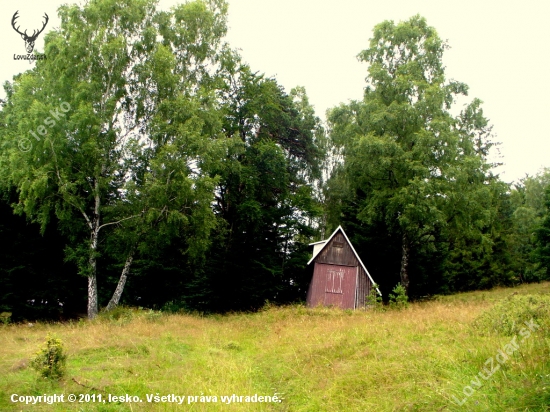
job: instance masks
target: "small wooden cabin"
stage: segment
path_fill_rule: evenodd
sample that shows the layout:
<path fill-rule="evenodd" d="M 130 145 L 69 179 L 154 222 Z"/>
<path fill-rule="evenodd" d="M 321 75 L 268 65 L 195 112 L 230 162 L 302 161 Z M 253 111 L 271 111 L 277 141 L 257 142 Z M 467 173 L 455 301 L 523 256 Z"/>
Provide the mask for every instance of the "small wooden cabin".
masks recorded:
<path fill-rule="evenodd" d="M 365 306 L 366 296 L 370 294 L 374 281 L 349 240 L 342 227 L 340 225 L 328 239 L 310 244 L 314 247 L 313 256 L 307 266 L 313 265 L 313 275 L 309 287 L 306 300 L 308 307 L 314 307 L 318 305 L 335 306 L 344 309 L 355 309 Z"/>

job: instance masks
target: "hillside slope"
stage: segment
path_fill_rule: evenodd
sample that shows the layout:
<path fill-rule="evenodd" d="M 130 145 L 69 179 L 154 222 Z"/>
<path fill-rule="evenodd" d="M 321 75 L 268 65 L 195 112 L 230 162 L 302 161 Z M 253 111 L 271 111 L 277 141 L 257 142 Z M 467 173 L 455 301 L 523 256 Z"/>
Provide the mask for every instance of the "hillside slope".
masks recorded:
<path fill-rule="evenodd" d="M 403 310 L 375 311 L 344 311 L 326 308 L 308 309 L 302 306 L 268 307 L 257 313 L 210 316 L 167 314 L 142 310 L 122 309 L 92 322 L 84 321 L 62 324 L 24 324 L 0 326 L 0 410 L 7 411 L 214 411 L 544 411 L 550 410 L 550 282 L 519 287 L 441 297 L 428 302 L 416 303 Z M 30 360 L 43 343 L 48 332 L 63 340 L 68 356 L 66 377 L 58 383 L 42 379 L 29 365 Z M 15 393 L 15 400 L 25 400 L 19 396 L 64 395 L 64 402 L 27 404 L 10 400 Z M 115 401 L 113 395 L 135 397 L 132 403 Z M 77 395 L 77 403 L 68 402 L 68 394 Z M 525 317 L 535 318 L 528 326 L 523 323 Z M 492 366 L 493 373 L 478 377 Z M 186 396 L 180 405 L 178 396 Z"/>

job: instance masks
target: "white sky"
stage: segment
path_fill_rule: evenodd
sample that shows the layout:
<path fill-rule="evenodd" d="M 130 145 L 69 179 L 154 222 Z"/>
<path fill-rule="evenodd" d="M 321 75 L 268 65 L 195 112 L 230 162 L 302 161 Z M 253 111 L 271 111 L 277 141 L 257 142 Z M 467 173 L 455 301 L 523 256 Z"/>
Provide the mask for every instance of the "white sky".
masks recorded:
<path fill-rule="evenodd" d="M 522 177 L 527 173 L 533 175 L 544 166 L 550 166 L 550 134 L 546 125 L 550 112 L 550 2 L 543 0 L 508 1 L 504 0 L 465 0 L 452 2 L 443 0 L 387 0 L 382 2 L 350 0 L 329 1 L 301 0 L 229 0 L 229 31 L 227 39 L 232 47 L 241 49 L 243 60 L 251 65 L 252 69 L 275 77 L 288 91 L 298 85 L 305 87 L 318 116 L 324 118 L 325 109 L 362 96 L 367 65 L 356 60 L 357 54 L 367 47 L 374 26 L 385 20 L 404 21 L 415 14 L 421 14 L 451 46 L 444 58 L 448 77 L 470 85 L 469 98 L 478 97 L 483 101 L 484 112 L 494 126 L 495 140 L 503 143 L 500 148 L 504 165 L 499 170 L 504 181 L 511 181 Z M 15 3 L 1 0 L 0 9 L 3 21 L 0 25 L 0 58 L 0 81 L 11 80 L 13 75 L 32 67 L 27 61 L 13 61 L 13 54 L 25 54 L 23 41 L 10 24 L 14 12 L 19 9 L 21 28 L 39 28 L 44 11 L 51 17 L 46 31 L 60 24 L 55 12 L 63 0 L 20 0 Z M 161 9 L 177 3 L 173 0 L 160 0 Z M 43 51 L 43 32 L 36 42 L 37 50 Z"/>

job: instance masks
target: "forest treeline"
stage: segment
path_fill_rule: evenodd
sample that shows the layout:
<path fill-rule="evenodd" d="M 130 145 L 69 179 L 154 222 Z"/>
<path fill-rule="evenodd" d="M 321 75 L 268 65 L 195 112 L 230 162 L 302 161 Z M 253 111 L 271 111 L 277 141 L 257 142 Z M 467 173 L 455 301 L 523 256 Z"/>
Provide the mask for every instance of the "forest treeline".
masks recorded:
<path fill-rule="evenodd" d="M 154 0 L 92 0 L 83 6 L 65 5 L 59 8 L 61 26 L 45 35 L 45 59 L 4 85 L 6 99 L 0 102 L 0 242 L 0 311 L 11 312 L 13 320 L 68 317 L 87 311 L 89 318 L 122 304 L 169 310 L 182 309 L 204 311 L 255 310 L 268 302 L 285 303 L 304 300 L 310 278 L 305 266 L 311 254 L 308 244 L 327 236 L 341 224 L 385 296 L 400 281 L 412 299 L 429 295 L 550 279 L 550 169 L 508 185 L 495 174 L 491 148 L 496 144 L 479 99 L 473 99 L 456 114 L 456 98 L 469 92 L 466 84 L 446 79 L 442 58 L 447 45 L 420 15 L 397 24 L 388 20 L 376 26 L 367 48 L 358 55 L 367 73 L 363 100 L 341 104 L 328 111 L 326 123 L 319 120 L 302 86 L 287 92 L 279 83 L 247 65 L 225 40 L 228 5 L 222 0 L 189 1 L 168 11 L 158 11 Z"/>

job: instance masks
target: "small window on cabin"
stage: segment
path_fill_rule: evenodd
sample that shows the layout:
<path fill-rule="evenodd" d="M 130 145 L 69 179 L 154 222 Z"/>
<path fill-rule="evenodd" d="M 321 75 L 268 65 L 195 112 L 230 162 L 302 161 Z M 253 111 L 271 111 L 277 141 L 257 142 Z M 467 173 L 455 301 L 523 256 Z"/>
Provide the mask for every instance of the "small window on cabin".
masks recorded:
<path fill-rule="evenodd" d="M 332 247 L 335 248 L 342 248 L 344 247 L 344 243 L 342 242 L 334 241 Z"/>

